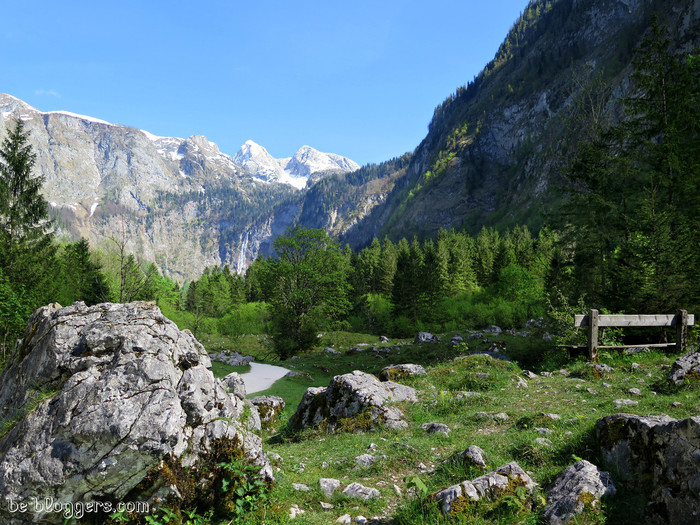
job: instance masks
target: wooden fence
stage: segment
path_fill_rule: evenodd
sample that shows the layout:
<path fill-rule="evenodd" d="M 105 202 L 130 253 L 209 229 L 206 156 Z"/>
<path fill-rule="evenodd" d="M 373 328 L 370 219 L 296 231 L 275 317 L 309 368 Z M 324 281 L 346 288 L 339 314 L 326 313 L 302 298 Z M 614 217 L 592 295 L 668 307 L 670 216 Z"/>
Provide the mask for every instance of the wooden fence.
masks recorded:
<path fill-rule="evenodd" d="M 679 351 L 683 351 L 687 345 L 687 327 L 694 325 L 694 314 L 688 314 L 686 310 L 680 310 L 675 314 L 653 314 L 647 315 L 623 314 L 613 315 L 599 314 L 598 310 L 593 309 L 586 315 L 575 315 L 574 327 L 588 327 L 588 349 L 589 359 L 598 360 L 598 349 L 615 348 L 656 347 L 668 347 L 675 346 Z M 671 327 L 676 326 L 676 338 L 674 343 L 664 343 L 637 345 L 598 345 L 598 331 L 600 327 Z"/>

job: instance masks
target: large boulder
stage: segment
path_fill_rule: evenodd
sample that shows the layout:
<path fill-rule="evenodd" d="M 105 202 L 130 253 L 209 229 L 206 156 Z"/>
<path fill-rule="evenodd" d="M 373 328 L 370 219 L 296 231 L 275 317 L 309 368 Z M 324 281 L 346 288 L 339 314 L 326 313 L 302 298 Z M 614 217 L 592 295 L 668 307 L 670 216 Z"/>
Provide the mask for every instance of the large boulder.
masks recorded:
<path fill-rule="evenodd" d="M 63 523 L 63 515 L 32 506 L 33 501 L 51 501 L 62 505 L 100 501 L 148 502 L 152 509 L 161 505 L 216 504 L 224 500 L 217 495 L 223 474 L 218 465 L 234 457 L 258 465 L 260 477 L 272 482 L 272 471 L 258 436 L 249 431 L 241 419 L 244 403 L 234 395 L 228 393 L 214 377 L 207 352 L 188 331 L 181 331 L 151 303 L 105 304 L 87 307 L 81 302 L 62 309 L 57 303 L 41 308 L 31 316 L 24 338 L 20 341 L 0 379 L 0 421 L 13 423 L 0 440 L 0 523 Z M 8 513 L 8 504 L 28 503 L 27 513 Z"/>
<path fill-rule="evenodd" d="M 633 490 L 641 491 L 651 501 L 647 508 L 647 523 L 700 523 L 700 431 L 700 416 L 679 420 L 673 419 L 666 415 L 654 416 L 641 416 L 630 414 L 614 414 L 598 420 L 595 428 L 599 446 L 604 459 L 608 464 L 615 467 L 616 475 Z"/>
<path fill-rule="evenodd" d="M 389 381 L 381 382 L 374 375 L 359 371 L 334 377 L 328 387 L 310 387 L 305 393 L 295 413 L 290 419 L 291 428 L 297 430 L 307 427 L 324 426 L 330 431 L 337 430 L 364 431 L 382 425 L 395 429 L 406 428 L 407 424 L 403 419 L 403 414 L 398 407 L 384 405 L 389 402 L 417 401 L 415 389 Z"/>
<path fill-rule="evenodd" d="M 593 464 L 585 460 L 580 460 L 568 467 L 557 477 L 548 491 L 547 505 L 543 514 L 550 525 L 564 525 L 577 515 L 589 509 L 596 512 L 600 510 L 600 499 L 605 496 L 612 496 L 616 494 L 616 489 L 608 472 L 601 471 Z"/>

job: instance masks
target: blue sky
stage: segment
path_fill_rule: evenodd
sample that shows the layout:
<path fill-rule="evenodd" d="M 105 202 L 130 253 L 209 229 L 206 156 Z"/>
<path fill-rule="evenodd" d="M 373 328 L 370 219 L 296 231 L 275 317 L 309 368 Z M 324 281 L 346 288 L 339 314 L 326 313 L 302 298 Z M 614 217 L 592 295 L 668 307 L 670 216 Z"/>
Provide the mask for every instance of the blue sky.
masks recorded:
<path fill-rule="evenodd" d="M 298 0 L 202 1 L 39 1 L 25 0 L 4 5 L 0 44 L 3 82 L 0 90 L 23 100 L 42 111 L 65 110 L 147 130 L 157 135 L 185 137 L 202 133 L 232 156 L 248 138 L 260 143 L 275 157 L 291 156 L 302 144 L 347 156 L 362 164 L 382 161 L 414 149 L 424 137 L 434 108 L 459 86 L 471 80 L 494 55 L 507 32 L 527 4 L 527 0 L 335 1 Z"/>

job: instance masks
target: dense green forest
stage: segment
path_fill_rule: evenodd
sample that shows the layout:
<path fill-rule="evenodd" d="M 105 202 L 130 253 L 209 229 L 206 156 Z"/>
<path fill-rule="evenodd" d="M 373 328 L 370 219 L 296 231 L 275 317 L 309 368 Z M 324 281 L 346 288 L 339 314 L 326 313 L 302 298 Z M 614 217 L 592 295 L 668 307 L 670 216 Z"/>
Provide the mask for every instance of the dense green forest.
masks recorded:
<path fill-rule="evenodd" d="M 126 251 L 126 239 L 112 239 L 113 251 L 91 251 L 87 241 L 59 242 L 52 232 L 46 203 L 40 193 L 42 178 L 33 172 L 35 156 L 20 120 L 0 147 L 0 343 L 3 360 L 21 334 L 33 309 L 48 303 L 153 300 L 182 327 L 199 334 L 220 334 L 235 337 L 248 333 L 269 334 L 272 347 L 281 359 L 313 347 L 321 330 L 348 330 L 407 337 L 419 330 L 445 332 L 496 324 L 506 328 L 521 328 L 531 318 L 551 316 L 591 306 L 618 312 L 672 312 L 679 308 L 692 309 L 699 304 L 700 256 L 695 248 L 700 240 L 699 190 L 700 178 L 700 56 L 669 54 L 669 41 L 657 25 L 636 55 L 633 96 L 624 101 L 628 116 L 614 126 L 608 119 L 588 119 L 585 136 L 570 147 L 568 165 L 562 168 L 561 207 L 537 233 L 522 225 L 503 231 L 485 227 L 475 236 L 459 230 L 442 231 L 432 239 L 379 239 L 355 253 L 322 230 L 296 227 L 274 241 L 274 256 L 255 260 L 244 276 L 232 273 L 228 267 L 207 269 L 199 279 L 182 286 L 160 275 L 155 265 L 140 261 Z M 320 183 L 349 186 L 378 175 L 369 166 L 354 174 Z M 498 56 L 505 60 L 517 51 L 517 45 L 506 42 Z M 606 86 L 590 82 L 592 95 Z M 405 167 L 408 156 L 392 161 L 399 167 Z M 226 206 L 238 198 L 232 194 L 221 202 Z M 245 202 L 235 211 L 245 213 Z"/>

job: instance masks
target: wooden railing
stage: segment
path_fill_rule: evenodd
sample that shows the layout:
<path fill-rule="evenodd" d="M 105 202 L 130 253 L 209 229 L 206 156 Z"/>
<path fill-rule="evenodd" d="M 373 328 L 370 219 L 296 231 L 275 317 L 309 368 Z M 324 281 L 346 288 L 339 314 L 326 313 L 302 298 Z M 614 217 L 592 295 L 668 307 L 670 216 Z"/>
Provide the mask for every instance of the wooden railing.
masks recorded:
<path fill-rule="evenodd" d="M 687 345 L 687 327 L 694 325 L 694 314 L 688 314 L 686 310 L 680 310 L 675 314 L 656 314 L 646 315 L 624 314 L 613 315 L 599 314 L 598 310 L 593 309 L 586 315 L 575 315 L 574 327 L 588 327 L 588 349 L 589 359 L 598 360 L 598 349 L 615 348 L 656 347 L 668 347 L 675 346 L 679 351 L 683 351 Z M 671 327 L 676 326 L 676 338 L 674 343 L 664 343 L 637 345 L 598 345 L 598 328 L 603 327 Z"/>

